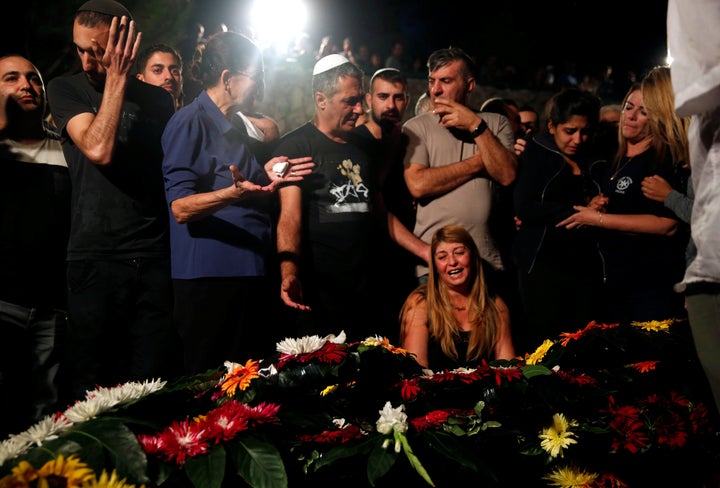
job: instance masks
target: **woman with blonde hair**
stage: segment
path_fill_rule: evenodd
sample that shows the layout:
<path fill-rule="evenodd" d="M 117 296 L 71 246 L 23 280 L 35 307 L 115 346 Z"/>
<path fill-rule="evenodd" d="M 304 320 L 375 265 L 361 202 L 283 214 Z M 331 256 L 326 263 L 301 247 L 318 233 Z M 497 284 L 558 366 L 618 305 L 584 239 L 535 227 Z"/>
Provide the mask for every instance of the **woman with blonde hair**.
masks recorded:
<path fill-rule="evenodd" d="M 689 228 L 676 214 L 660 202 L 644 197 L 641 184 L 646 177 L 660 176 L 673 188 L 684 193 L 689 175 L 687 134 L 688 120 L 677 117 L 674 110 L 674 96 L 668 67 L 656 67 L 647 73 L 640 84 L 633 85 L 624 98 L 619 131 L 619 150 L 613 163 L 604 173 L 595 173 L 603 193 L 588 206 L 574 207 L 578 211 L 557 225 L 571 228 L 582 226 L 595 226 L 604 229 L 600 234 L 600 248 L 605 264 L 605 281 L 607 285 L 604 310 L 609 314 L 603 320 L 614 322 L 658 320 L 684 317 L 683 296 L 674 291 L 673 286 L 682 279 L 685 267 L 684 252 L 689 236 Z"/>
<path fill-rule="evenodd" d="M 419 365 L 438 371 L 463 367 L 472 367 L 486 360 L 513 358 L 515 354 L 512 342 L 508 308 L 499 296 L 493 296 L 488 290 L 482 267 L 482 260 L 473 239 L 466 229 L 457 225 L 448 225 L 436 231 L 431 242 L 431 262 L 427 283 L 421 285 L 409 295 L 400 313 L 400 339 L 402 347 L 415 355 Z"/>

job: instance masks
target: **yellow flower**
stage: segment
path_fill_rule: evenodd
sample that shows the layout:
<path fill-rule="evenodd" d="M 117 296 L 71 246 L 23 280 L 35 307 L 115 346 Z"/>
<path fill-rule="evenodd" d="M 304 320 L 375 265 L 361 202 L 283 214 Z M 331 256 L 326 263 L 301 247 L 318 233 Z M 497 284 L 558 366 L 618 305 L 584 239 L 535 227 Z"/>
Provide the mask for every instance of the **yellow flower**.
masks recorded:
<path fill-rule="evenodd" d="M 674 318 L 660 321 L 654 320 L 643 322 L 639 322 L 635 321 L 631 322 L 631 325 L 638 327 L 650 332 L 668 331 L 671 324 L 675 322 Z"/>
<path fill-rule="evenodd" d="M 550 486 L 561 488 L 584 488 L 588 486 L 596 480 L 599 474 L 580 470 L 576 468 L 564 467 L 558 467 L 551 473 L 543 478 L 550 482 Z"/>
<path fill-rule="evenodd" d="M 399 354 L 405 356 L 408 354 L 408 351 L 402 348 L 392 345 L 387 337 L 373 336 L 375 337 L 367 337 L 362 343 L 363 345 L 370 346 L 379 346 L 384 348 L 390 352 L 395 354 Z"/>
<path fill-rule="evenodd" d="M 28 461 L 22 461 L 12 469 L 12 475 L 7 476 L 0 481 L 0 487 L 19 486 L 14 484 L 3 484 L 4 481 L 10 482 L 9 478 L 14 477 L 17 482 L 24 482 L 25 486 L 30 482 L 38 478 L 38 474 L 34 467 Z"/>
<path fill-rule="evenodd" d="M 61 453 L 56 459 L 49 461 L 38 470 L 38 475 L 42 478 L 46 478 L 50 476 L 57 476 L 67 479 L 66 488 L 80 487 L 84 483 L 93 479 L 95 475 L 91 468 L 90 468 L 75 455 L 72 455 L 65 459 Z"/>
<path fill-rule="evenodd" d="M 245 365 L 238 365 L 229 373 L 224 376 L 222 381 L 221 388 L 228 396 L 233 396 L 237 388 L 243 391 L 248 388 L 252 380 L 259 377 L 259 361 L 248 360 Z"/>
<path fill-rule="evenodd" d="M 539 436 L 542 440 L 541 447 L 554 458 L 558 456 L 563 457 L 562 450 L 578 442 L 573 438 L 577 435 L 567 429 L 570 427 L 574 427 L 579 424 L 575 421 L 568 421 L 563 414 L 557 413 L 553 415 L 553 426 L 543 429 Z"/>
<path fill-rule="evenodd" d="M 530 365 L 534 365 L 541 362 L 548 350 L 554 345 L 554 341 L 546 339 L 534 352 L 527 357 L 526 363 Z"/>
<path fill-rule="evenodd" d="M 336 384 L 332 385 L 330 385 L 321 391 L 320 394 L 321 396 L 325 396 L 329 394 L 338 389 L 338 385 Z"/>
<path fill-rule="evenodd" d="M 135 488 L 135 485 L 131 484 L 127 484 L 125 479 L 119 479 L 117 472 L 114 469 L 109 478 L 107 471 L 103 470 L 100 479 L 93 478 L 83 484 L 81 488 Z M 146 485 L 141 485 L 142 488 Z"/>

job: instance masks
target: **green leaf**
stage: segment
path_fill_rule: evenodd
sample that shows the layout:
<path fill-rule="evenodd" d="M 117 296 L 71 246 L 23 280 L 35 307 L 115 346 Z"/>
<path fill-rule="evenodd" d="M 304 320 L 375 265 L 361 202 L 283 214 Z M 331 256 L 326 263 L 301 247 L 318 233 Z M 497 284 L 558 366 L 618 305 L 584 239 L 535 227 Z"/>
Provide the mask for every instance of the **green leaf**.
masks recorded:
<path fill-rule="evenodd" d="M 185 471 L 195 488 L 221 488 L 225 474 L 226 460 L 226 453 L 224 448 L 220 445 L 216 445 L 211 447 L 206 455 L 193 457 L 188 459 L 185 464 Z"/>
<path fill-rule="evenodd" d="M 438 432 L 426 431 L 423 436 L 432 448 L 446 457 L 474 471 L 478 471 L 478 467 L 474 460 L 466 455 L 466 445 L 462 443 L 456 438 L 443 432 Z"/>
<path fill-rule="evenodd" d="M 395 463 L 398 456 L 394 449 L 394 444 L 391 442 L 386 448 L 382 448 L 383 442 L 377 443 L 370 453 L 367 464 L 367 474 L 369 481 L 372 486 L 375 486 L 375 482 L 389 471 Z"/>
<path fill-rule="evenodd" d="M 278 449 L 273 445 L 251 434 L 244 434 L 237 437 L 235 441 L 231 444 L 232 458 L 234 460 L 237 473 L 249 484 L 255 488 L 287 488 L 288 480 L 284 464 Z"/>
<path fill-rule="evenodd" d="M 121 478 L 126 478 L 128 484 L 148 484 L 150 480 L 147 474 L 147 458 L 134 433 L 118 419 L 113 417 L 107 418 L 99 418 L 77 424 L 62 437 L 60 445 L 73 442 L 80 446 L 80 450 L 76 451 L 79 457 L 98 473 L 105 469 L 110 472 L 115 468 Z"/>
<path fill-rule="evenodd" d="M 338 460 L 350 457 L 369 453 L 376 444 L 378 436 L 371 436 L 360 442 L 338 446 L 325 453 L 315 462 L 315 471 L 325 466 L 329 465 Z"/>
<path fill-rule="evenodd" d="M 403 450 L 411 465 L 429 485 L 435 487 L 434 483 L 416 455 L 413 452 L 409 444 L 405 435 L 394 430 L 395 439 L 401 443 Z"/>
<path fill-rule="evenodd" d="M 546 367 L 542 365 L 527 365 L 522 368 L 522 372 L 525 377 L 529 379 L 535 376 L 544 376 L 551 375 L 552 371 Z"/>

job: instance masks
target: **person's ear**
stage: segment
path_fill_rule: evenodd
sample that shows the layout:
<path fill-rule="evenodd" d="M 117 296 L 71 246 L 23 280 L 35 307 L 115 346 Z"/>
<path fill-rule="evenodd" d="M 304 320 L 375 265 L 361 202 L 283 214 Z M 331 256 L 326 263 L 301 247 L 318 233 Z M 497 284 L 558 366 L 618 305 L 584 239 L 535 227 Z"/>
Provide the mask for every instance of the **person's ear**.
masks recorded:
<path fill-rule="evenodd" d="M 474 77 L 470 77 L 467 81 L 467 93 L 468 93 L 472 92 L 476 85 L 476 81 Z"/>
<path fill-rule="evenodd" d="M 326 108 L 328 101 L 327 97 L 324 93 L 317 91 L 319 92 L 315 92 L 315 102 L 318 107 L 322 110 Z"/>
<path fill-rule="evenodd" d="M 144 75 L 142 73 L 138 73 L 137 75 L 136 73 L 136 78 L 139 80 L 144 82 L 145 81 L 144 79 Z"/>
<path fill-rule="evenodd" d="M 232 78 L 232 74 L 228 69 L 224 69 L 221 74 L 221 78 L 222 82 L 226 89 L 230 88 L 229 87 L 230 79 Z"/>

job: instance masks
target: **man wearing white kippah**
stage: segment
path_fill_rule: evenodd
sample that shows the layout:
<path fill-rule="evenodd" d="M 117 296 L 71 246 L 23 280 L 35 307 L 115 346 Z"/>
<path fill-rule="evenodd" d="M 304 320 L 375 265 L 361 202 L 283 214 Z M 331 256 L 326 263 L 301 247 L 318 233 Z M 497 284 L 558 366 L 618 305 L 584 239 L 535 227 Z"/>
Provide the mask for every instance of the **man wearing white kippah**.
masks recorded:
<path fill-rule="evenodd" d="M 358 119 L 363 113 L 363 72 L 340 54 L 331 54 L 320 59 L 314 66 L 312 84 L 315 112 L 313 119 L 282 137 L 273 154 L 291 157 L 310 155 L 316 164 L 316 169 L 301 182 L 286 185 L 279 190 L 280 211 L 277 229 L 277 246 L 281 275 L 281 297 L 287 306 L 295 309 L 294 316 L 298 328 L 295 333 L 324 335 L 345 330 L 351 340 L 362 340 L 372 332 L 372 288 L 378 285 L 371 282 L 371 246 L 380 228 L 375 205 L 379 190 L 370 155 L 372 140 L 352 133 Z"/>

